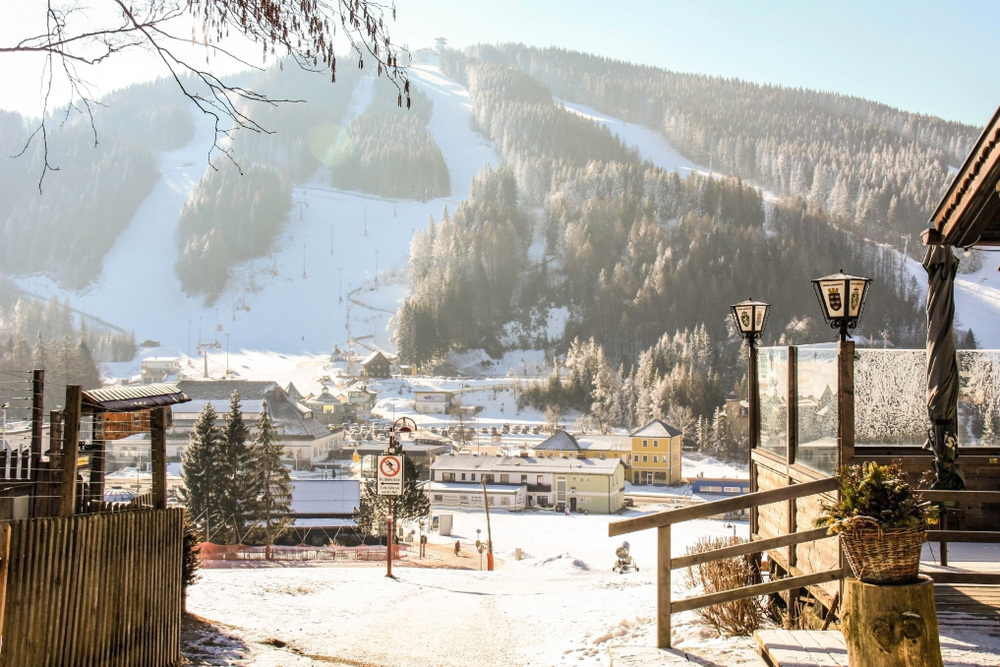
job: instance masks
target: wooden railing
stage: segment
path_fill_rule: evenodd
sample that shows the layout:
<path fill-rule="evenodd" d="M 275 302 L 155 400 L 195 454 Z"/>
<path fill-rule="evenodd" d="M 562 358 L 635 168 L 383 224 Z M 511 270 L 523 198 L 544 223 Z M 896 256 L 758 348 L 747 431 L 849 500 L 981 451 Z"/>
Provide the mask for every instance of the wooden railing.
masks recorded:
<path fill-rule="evenodd" d="M 946 516 L 939 521 L 939 529 L 927 531 L 927 541 L 940 543 L 940 565 L 948 567 L 948 543 L 1000 543 L 1000 531 L 985 531 L 957 530 L 949 529 Z M 1000 503 L 1000 491 L 959 491 L 937 490 L 921 490 L 917 493 L 926 501 L 954 504 L 959 508 L 988 503 Z M 952 584 L 970 583 L 981 584 L 1000 584 L 1000 573 L 988 573 L 971 571 L 963 572 L 945 572 L 935 571 L 931 575 L 935 583 Z"/>
<path fill-rule="evenodd" d="M 740 588 L 672 601 L 671 570 L 744 555 L 758 554 L 769 550 L 822 539 L 828 537 L 826 529 L 814 529 L 748 542 L 710 551 L 673 558 L 671 554 L 671 526 L 682 522 L 705 518 L 739 510 L 835 491 L 838 487 L 837 479 L 828 478 L 740 496 L 717 501 L 609 523 L 609 536 L 616 536 L 652 528 L 657 528 L 657 647 L 669 648 L 671 644 L 671 614 L 745 598 L 766 595 L 841 579 L 844 573 L 843 567 L 761 583 L 754 583 Z"/>

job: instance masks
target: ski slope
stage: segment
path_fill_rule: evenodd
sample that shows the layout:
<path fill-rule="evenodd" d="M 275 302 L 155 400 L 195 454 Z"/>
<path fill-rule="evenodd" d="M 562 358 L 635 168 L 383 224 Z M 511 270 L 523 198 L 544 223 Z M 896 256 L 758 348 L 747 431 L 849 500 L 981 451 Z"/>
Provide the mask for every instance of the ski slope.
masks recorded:
<path fill-rule="evenodd" d="M 471 105 L 467 90 L 427 62 L 410 67 L 411 83 L 432 99 L 433 111 L 429 127 L 449 166 L 452 196 L 426 201 L 396 201 L 330 188 L 322 168 L 311 181 L 293 189 L 294 205 L 275 254 L 233 268 L 227 289 L 212 307 L 184 295 L 172 268 L 178 256 L 174 236 L 182 205 L 206 168 L 205 159 L 213 140 L 212 125 L 199 115 L 195 136 L 185 148 L 160 155 L 162 176 L 105 259 L 100 279 L 81 292 L 65 291 L 44 275 L 16 278 L 19 287 L 45 298 L 54 294 L 90 315 L 134 331 L 138 340 L 153 339 L 163 346 L 146 354 L 197 356 L 197 341 L 217 342 L 211 372 L 227 368 L 219 357 L 228 349 L 251 358 L 268 355 L 325 355 L 337 344 L 346 349 L 350 337 L 370 348 L 395 349 L 390 337 L 390 319 L 408 290 L 405 275 L 412 235 L 447 205 L 451 211 L 467 196 L 471 180 L 487 164 L 498 166 L 500 159 L 492 143 L 470 129 Z M 983 347 L 1000 348 L 1000 280 L 993 255 L 986 254 L 984 268 L 976 274 L 959 276 L 955 286 L 959 327 L 972 328 Z M 656 166 L 685 175 L 693 171 L 707 175 L 709 170 L 683 157 L 660 134 L 644 126 L 627 123 L 585 105 L 556 100 L 568 110 L 604 125 Z M 363 78 L 354 91 L 349 115 L 361 113 L 372 100 L 372 78 Z M 913 261 L 911 268 L 919 283 L 924 280 L 923 269 Z M 500 367 L 482 370 L 487 374 L 514 365 L 505 361 Z"/>
<path fill-rule="evenodd" d="M 163 343 L 156 353 L 197 355 L 197 341 L 220 341 L 216 354 L 229 346 L 231 351 L 274 350 L 289 354 L 328 354 L 336 343 L 345 348 L 349 335 L 371 346 L 394 350 L 386 326 L 406 292 L 405 273 L 413 231 L 424 228 L 430 215 L 439 218 L 445 205 L 452 210 L 467 196 L 472 179 L 487 163 L 497 167 L 499 161 L 492 144 L 470 130 L 470 104 L 467 91 L 431 65 L 414 65 L 410 70 L 411 83 L 431 98 L 434 110 L 429 126 L 446 159 L 450 173 L 452 196 L 426 201 L 396 201 L 334 189 L 324 182 L 322 169 L 312 181 L 293 189 L 294 205 L 274 256 L 235 266 L 226 290 L 212 307 L 183 294 L 173 269 L 178 254 L 174 236 L 183 203 L 206 169 L 205 158 L 213 141 L 212 125 L 200 116 L 195 137 L 182 149 L 160 155 L 161 178 L 106 257 L 100 279 L 81 292 L 66 291 L 43 275 L 15 279 L 20 288 L 44 297 L 69 298 L 75 308 L 134 331 L 139 342 L 149 338 Z M 371 99 L 372 79 L 366 78 L 356 87 L 349 113 L 361 113 Z"/>

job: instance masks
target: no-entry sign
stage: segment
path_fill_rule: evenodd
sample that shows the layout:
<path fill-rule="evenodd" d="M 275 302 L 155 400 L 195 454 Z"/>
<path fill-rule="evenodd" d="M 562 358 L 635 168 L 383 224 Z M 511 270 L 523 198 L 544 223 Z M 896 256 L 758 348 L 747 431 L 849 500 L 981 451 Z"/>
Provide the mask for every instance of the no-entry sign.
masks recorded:
<path fill-rule="evenodd" d="M 403 459 L 401 455 L 383 455 L 378 457 L 377 474 L 377 491 L 378 495 L 398 496 L 402 495 L 403 485 Z"/>

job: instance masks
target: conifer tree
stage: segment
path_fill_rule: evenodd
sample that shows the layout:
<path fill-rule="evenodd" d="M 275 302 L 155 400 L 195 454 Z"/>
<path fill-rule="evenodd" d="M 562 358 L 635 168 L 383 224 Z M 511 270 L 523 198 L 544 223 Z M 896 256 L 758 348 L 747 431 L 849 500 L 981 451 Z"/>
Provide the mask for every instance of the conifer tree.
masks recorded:
<path fill-rule="evenodd" d="M 223 495 L 221 506 L 226 522 L 226 528 L 222 533 L 228 535 L 228 543 L 239 543 L 251 519 L 254 496 L 250 487 L 250 455 L 246 443 L 248 430 L 243 419 L 239 391 L 234 391 L 230 398 L 230 409 L 226 416 L 221 443 L 220 462 L 222 475 Z"/>
<path fill-rule="evenodd" d="M 207 542 L 219 539 L 219 529 L 224 527 L 224 517 L 221 508 L 221 504 L 224 493 L 223 476 L 220 459 L 222 435 L 216 424 L 217 415 L 210 402 L 206 402 L 205 406 L 199 414 L 190 438 L 190 443 L 183 456 L 183 470 L 182 477 L 184 484 L 182 496 L 193 522 L 201 528 Z"/>
<path fill-rule="evenodd" d="M 252 478 L 248 487 L 253 491 L 252 508 L 252 516 L 254 523 L 253 535 L 258 539 L 262 538 L 268 547 L 285 532 L 291 523 L 290 510 L 292 487 L 289 471 L 281 462 L 282 448 L 276 437 L 276 432 L 265 405 L 256 424 L 257 433 L 250 448 Z"/>
<path fill-rule="evenodd" d="M 394 525 L 400 525 L 402 521 L 417 520 L 427 517 L 430 512 L 430 502 L 426 495 L 418 486 L 418 473 L 415 465 L 409 457 L 404 455 L 404 479 L 402 495 L 394 498 L 393 505 Z M 388 496 L 377 495 L 377 482 L 373 477 L 362 482 L 360 507 L 354 512 L 353 517 L 359 529 L 371 535 L 381 535 L 385 529 L 388 506 Z"/>

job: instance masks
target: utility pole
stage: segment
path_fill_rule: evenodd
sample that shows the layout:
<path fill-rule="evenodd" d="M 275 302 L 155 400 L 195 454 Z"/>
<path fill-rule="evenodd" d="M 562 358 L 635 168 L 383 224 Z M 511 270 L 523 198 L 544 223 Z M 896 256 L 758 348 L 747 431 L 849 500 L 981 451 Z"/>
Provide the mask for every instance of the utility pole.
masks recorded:
<path fill-rule="evenodd" d="M 487 490 L 485 477 L 481 476 L 483 491 L 484 504 L 487 523 L 487 567 L 488 571 L 493 571 L 494 567 L 494 561 L 492 543 L 490 518 L 489 509 L 489 500 Z"/>

